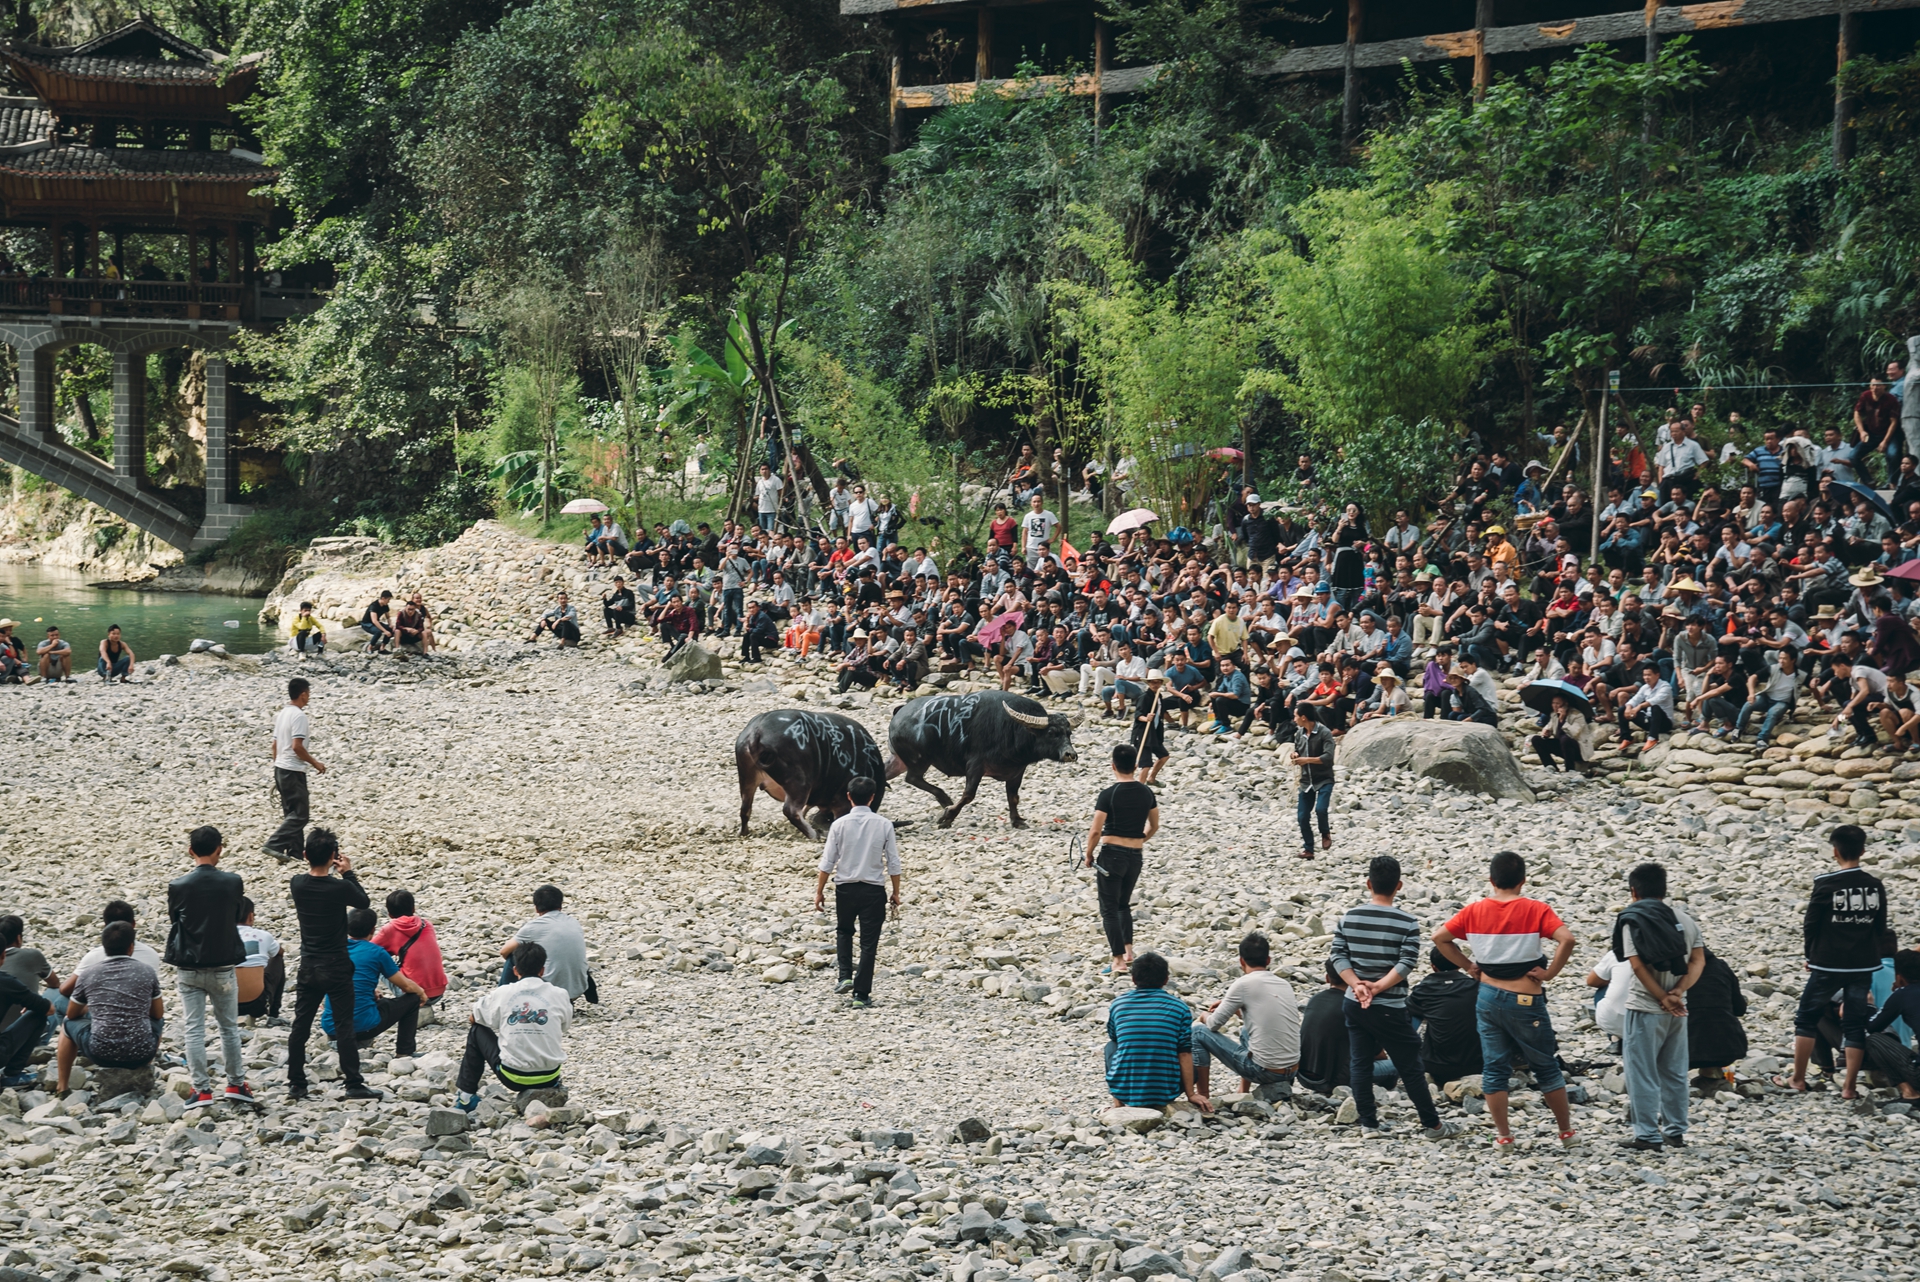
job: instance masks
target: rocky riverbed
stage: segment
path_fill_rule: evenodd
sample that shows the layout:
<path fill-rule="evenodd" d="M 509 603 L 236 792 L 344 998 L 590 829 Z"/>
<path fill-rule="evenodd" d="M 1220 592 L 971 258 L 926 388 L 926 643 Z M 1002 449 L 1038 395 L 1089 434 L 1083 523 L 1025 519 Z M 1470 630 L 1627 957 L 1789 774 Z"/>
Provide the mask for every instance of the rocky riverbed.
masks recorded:
<path fill-rule="evenodd" d="M 278 817 L 266 769 L 267 724 L 292 673 L 314 679 L 315 822 L 336 828 L 374 898 L 406 885 L 438 929 L 455 987 L 413 1061 L 371 1057 L 384 1104 L 342 1103 L 327 1069 L 313 1103 L 286 1101 L 284 1028 L 250 1029 L 246 1055 L 261 1108 L 182 1115 L 183 1072 L 169 1069 L 157 1098 L 0 1094 L 0 1265 L 47 1278 L 526 1278 L 565 1275 L 760 1279 L 1235 1278 L 1889 1277 L 1910 1272 L 1920 1127 L 1884 1089 L 1851 1106 L 1831 1091 L 1793 1097 L 1763 1084 L 1787 1045 L 1800 972 L 1798 909 L 1842 809 L 1879 827 L 1869 856 L 1905 929 L 1920 893 L 1896 763 L 1835 752 L 1809 723 L 1769 761 L 1703 744 L 1590 781 L 1526 770 L 1539 799 L 1495 801 L 1398 774 L 1346 779 L 1337 791 L 1333 856 L 1295 860 L 1290 773 L 1267 746 L 1178 736 L 1139 900 L 1142 942 L 1171 955 L 1181 993 L 1205 1003 L 1227 986 L 1238 936 L 1264 928 L 1303 1001 L 1371 854 L 1395 852 L 1407 867 L 1406 905 L 1433 926 L 1482 888 L 1487 853 L 1516 847 L 1582 941 L 1552 1006 L 1574 1076 L 1584 1148 L 1562 1152 L 1537 1094 L 1516 1091 L 1518 1154 L 1496 1160 L 1473 1088 L 1442 1105 L 1468 1132 L 1443 1145 L 1416 1140 L 1401 1096 L 1386 1096 L 1390 1137 L 1362 1143 L 1338 1109 L 1224 1097 L 1213 1118 L 1179 1110 L 1140 1131 L 1107 1124 L 1099 1051 L 1110 996 L 1090 876 L 1067 863 L 1116 731 L 1094 716 L 1079 727 L 1080 765 L 1035 767 L 1022 796 L 1032 829 L 1011 831 L 996 788 L 941 832 L 922 793 L 890 791 L 883 810 L 901 822 L 908 902 L 884 936 L 877 1009 L 856 1013 L 832 995 L 832 921 L 811 910 L 813 846 L 762 796 L 741 839 L 731 739 L 754 712 L 829 697 L 823 665 L 724 670 L 713 681 L 667 684 L 653 642 L 561 652 L 491 636 L 452 656 L 312 659 L 191 657 L 146 667 L 134 686 L 46 685 L 0 691 L 12 769 L 0 773 L 0 896 L 63 973 L 95 939 L 103 900 L 130 898 L 154 946 L 191 827 L 216 822 L 269 930 L 294 935 L 283 867 L 258 851 Z M 1744 979 L 1753 1051 L 1733 1086 L 1696 1101 L 1690 1148 L 1652 1157 L 1621 1153 L 1622 1085 L 1577 981 L 1600 952 L 1630 864 L 1660 857 L 1715 948 Z M 495 1092 L 470 1131 L 445 1111 L 469 1005 L 542 880 L 561 885 L 589 933 L 602 1001 L 573 1027 L 565 1106 L 521 1114 Z M 856 694 L 847 708 L 882 736 L 893 701 Z M 1847 785 L 1790 787 L 1780 764 Z"/>

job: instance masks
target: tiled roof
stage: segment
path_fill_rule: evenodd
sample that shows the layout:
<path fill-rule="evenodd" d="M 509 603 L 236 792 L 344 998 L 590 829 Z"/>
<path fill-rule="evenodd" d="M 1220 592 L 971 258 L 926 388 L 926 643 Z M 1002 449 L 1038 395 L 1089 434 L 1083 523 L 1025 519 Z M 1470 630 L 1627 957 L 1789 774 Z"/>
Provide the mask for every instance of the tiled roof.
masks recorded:
<path fill-rule="evenodd" d="M 64 143 L 43 151 L 17 156 L 0 156 L 0 169 L 28 176 L 121 178 L 162 180 L 183 178 L 260 184 L 270 181 L 276 172 L 265 166 L 238 158 L 226 152 L 147 149 L 110 149 Z"/>
<path fill-rule="evenodd" d="M 49 50 L 16 50 L 13 56 L 21 61 L 51 69 L 72 77 L 88 79 L 105 79 L 157 84 L 216 84 L 220 78 L 216 67 L 204 63 L 172 62 L 155 59 L 67 55 Z"/>
<path fill-rule="evenodd" d="M 0 147 L 12 146 L 48 138 L 52 133 L 53 128 L 50 114 L 36 101 L 13 98 L 0 98 Z"/>
<path fill-rule="evenodd" d="M 119 28 L 67 49 L 65 52 L 82 55 L 125 53 L 131 51 L 143 52 L 157 47 L 169 49 L 182 57 L 208 63 L 217 57 L 164 29 L 147 16 L 142 15 Z"/>

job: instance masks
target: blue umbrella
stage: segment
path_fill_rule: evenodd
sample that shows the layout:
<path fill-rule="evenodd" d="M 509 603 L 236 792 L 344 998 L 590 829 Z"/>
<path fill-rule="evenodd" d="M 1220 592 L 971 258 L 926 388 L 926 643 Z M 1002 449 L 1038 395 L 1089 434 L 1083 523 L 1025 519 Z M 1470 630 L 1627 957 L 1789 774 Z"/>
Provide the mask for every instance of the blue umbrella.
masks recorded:
<path fill-rule="evenodd" d="M 1567 699 L 1570 709 L 1590 719 L 1594 714 L 1589 696 L 1577 686 L 1558 680 L 1535 680 L 1520 689 L 1520 699 L 1525 706 L 1543 714 L 1552 713 L 1552 699 L 1557 695 Z"/>
<path fill-rule="evenodd" d="M 1882 515 L 1890 521 L 1895 519 L 1890 505 L 1872 487 L 1856 482 L 1850 482 L 1833 479 L 1831 483 L 1834 489 L 1847 491 L 1859 498 L 1865 499 Z"/>

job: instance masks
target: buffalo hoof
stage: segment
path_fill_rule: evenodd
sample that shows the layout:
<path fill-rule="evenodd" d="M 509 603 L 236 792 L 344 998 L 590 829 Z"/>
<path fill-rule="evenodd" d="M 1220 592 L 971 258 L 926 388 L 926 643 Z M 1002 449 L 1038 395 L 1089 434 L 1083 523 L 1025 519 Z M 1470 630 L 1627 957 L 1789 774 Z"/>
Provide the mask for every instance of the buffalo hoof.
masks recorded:
<path fill-rule="evenodd" d="M 1015 829 L 1026 829 L 1031 826 L 1028 822 L 1022 819 L 1014 818 L 1011 822 L 1011 827 Z"/>
<path fill-rule="evenodd" d="M 937 825 L 940 829 L 950 828 L 958 814 L 958 808 L 943 811 Z"/>

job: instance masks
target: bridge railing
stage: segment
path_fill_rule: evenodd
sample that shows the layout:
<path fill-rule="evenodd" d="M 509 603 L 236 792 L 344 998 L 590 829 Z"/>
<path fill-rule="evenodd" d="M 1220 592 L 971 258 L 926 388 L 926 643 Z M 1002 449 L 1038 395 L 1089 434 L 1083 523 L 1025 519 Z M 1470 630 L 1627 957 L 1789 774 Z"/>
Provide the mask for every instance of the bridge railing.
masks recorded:
<path fill-rule="evenodd" d="M 242 283 L 0 275 L 0 313 L 198 320 L 240 321 L 254 296 L 254 286 Z"/>

